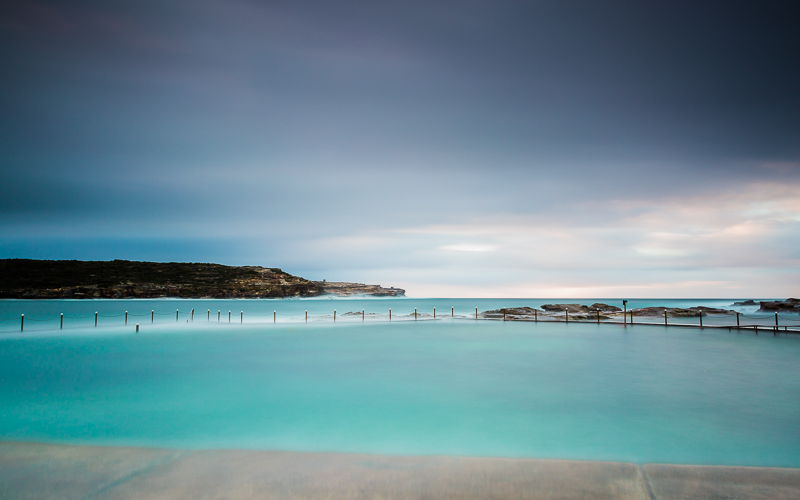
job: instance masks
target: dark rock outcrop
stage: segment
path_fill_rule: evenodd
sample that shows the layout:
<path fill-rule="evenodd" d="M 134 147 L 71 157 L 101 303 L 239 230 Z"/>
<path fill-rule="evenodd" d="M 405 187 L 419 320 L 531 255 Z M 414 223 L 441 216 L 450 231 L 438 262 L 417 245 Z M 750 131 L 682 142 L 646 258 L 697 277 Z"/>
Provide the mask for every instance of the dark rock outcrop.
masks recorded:
<path fill-rule="evenodd" d="M 537 314 L 543 313 L 543 311 L 528 307 L 517 307 L 513 308 L 508 308 L 485 311 L 480 315 L 485 318 L 496 319 L 505 317 L 508 320 L 533 318 Z"/>
<path fill-rule="evenodd" d="M 550 312 L 563 312 L 567 311 L 572 314 L 573 313 L 588 313 L 592 311 L 590 307 L 578 304 L 546 304 L 541 306 L 543 310 Z"/>
<path fill-rule="evenodd" d="M 731 305 L 736 306 L 754 306 L 758 305 L 758 303 L 752 300 L 744 300 L 746 301 L 735 302 Z"/>
<path fill-rule="evenodd" d="M 110 261 L 53 261 L 22 259 L 1 259 L 0 264 L 0 298 L 40 299 L 81 298 L 152 298 L 171 297 L 194 298 L 274 298 L 318 296 L 328 292 L 319 283 L 289 274 L 277 268 L 267 268 L 256 266 L 237 267 L 206 263 L 161 263 L 118 260 Z M 380 295 L 389 295 L 384 288 L 369 288 L 358 293 Z M 366 287 L 357 283 L 354 287 Z"/>
<path fill-rule="evenodd" d="M 766 301 L 760 302 L 759 312 L 795 312 L 800 313 L 800 299 L 790 298 L 783 301 Z"/>

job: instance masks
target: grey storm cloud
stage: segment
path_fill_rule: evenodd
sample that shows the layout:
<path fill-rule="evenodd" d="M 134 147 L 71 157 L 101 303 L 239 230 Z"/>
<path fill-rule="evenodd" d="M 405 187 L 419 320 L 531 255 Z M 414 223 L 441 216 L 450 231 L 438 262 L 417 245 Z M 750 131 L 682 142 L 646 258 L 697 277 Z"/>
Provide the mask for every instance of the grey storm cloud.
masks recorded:
<path fill-rule="evenodd" d="M 692 280 L 677 274 L 704 271 L 703 283 L 743 283 L 758 274 L 763 292 L 788 288 L 765 269 L 777 266 L 797 278 L 800 166 L 800 53 L 794 40 L 800 9 L 795 2 L 291 2 L 201 1 L 195 2 L 5 2 L 0 9 L 0 56 L 4 70 L 0 83 L 0 220 L 2 257 L 195 260 L 280 266 L 299 274 L 400 283 L 426 294 L 453 293 L 455 285 L 527 294 L 556 289 L 557 277 L 618 286 L 608 293 L 634 286 L 644 294 L 692 293 Z M 702 240 L 719 255 L 715 260 L 693 246 Z M 636 273 L 624 276 L 625 265 L 636 266 Z"/>

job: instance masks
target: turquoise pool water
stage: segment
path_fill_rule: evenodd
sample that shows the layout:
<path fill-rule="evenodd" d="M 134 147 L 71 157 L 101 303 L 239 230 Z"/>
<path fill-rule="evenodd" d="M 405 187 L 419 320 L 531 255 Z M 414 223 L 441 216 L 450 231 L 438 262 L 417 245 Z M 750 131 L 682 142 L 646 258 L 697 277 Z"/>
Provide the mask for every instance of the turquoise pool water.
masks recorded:
<path fill-rule="evenodd" d="M 210 447 L 407 454 L 434 454 L 800 467 L 800 337 L 642 326 L 549 323 L 481 322 L 448 319 L 441 321 L 246 324 L 166 322 L 148 325 L 136 336 L 129 327 L 107 326 L 0 335 L 0 439 L 96 444 L 202 448 Z"/>

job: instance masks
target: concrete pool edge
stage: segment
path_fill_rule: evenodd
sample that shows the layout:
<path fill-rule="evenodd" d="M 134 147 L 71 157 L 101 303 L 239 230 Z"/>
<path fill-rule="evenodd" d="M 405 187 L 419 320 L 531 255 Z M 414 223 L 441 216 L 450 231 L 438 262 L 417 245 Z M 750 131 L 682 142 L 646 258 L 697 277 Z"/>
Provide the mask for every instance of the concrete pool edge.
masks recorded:
<path fill-rule="evenodd" d="M 107 447 L 0 441 L 0 498 L 60 498 L 89 499 L 158 498 L 318 498 L 343 499 L 366 498 L 550 498 L 625 499 L 730 498 L 777 499 L 800 498 L 800 469 L 626 463 L 536 459 L 435 456 L 407 456 L 239 450 L 185 450 L 121 447 Z"/>

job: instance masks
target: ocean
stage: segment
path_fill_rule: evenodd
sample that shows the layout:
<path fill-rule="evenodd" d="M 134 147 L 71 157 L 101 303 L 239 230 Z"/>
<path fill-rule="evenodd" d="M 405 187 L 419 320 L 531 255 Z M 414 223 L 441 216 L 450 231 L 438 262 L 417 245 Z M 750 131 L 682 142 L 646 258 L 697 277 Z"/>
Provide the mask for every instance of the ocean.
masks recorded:
<path fill-rule="evenodd" d="M 366 299 L 0 301 L 0 342 L 0 440 L 106 445 L 346 452 L 406 455 L 452 455 L 547 458 L 662 463 L 800 467 L 800 336 L 736 330 L 588 323 L 474 321 L 474 310 L 563 302 L 619 304 L 611 299 Z M 654 305 L 731 307 L 728 300 L 629 300 L 628 308 Z M 19 314 L 26 315 L 25 331 L 19 332 Z M 62 311 L 66 319 L 63 331 L 58 325 Z M 367 315 L 341 316 L 364 309 Z M 738 310 L 755 317 L 754 308 Z"/>

